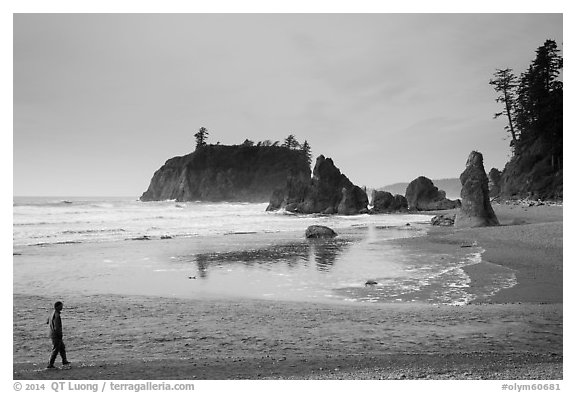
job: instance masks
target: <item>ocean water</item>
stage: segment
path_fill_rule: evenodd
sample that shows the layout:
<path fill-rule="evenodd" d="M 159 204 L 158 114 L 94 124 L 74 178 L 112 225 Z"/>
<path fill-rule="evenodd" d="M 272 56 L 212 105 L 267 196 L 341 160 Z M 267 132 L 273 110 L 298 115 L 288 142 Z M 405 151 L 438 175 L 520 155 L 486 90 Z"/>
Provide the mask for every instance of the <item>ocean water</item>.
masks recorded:
<path fill-rule="evenodd" d="M 365 215 L 351 216 L 296 215 L 283 212 L 266 212 L 267 203 L 214 203 L 166 201 L 156 202 L 141 202 L 134 198 L 61 198 L 15 197 L 13 205 L 13 242 L 14 246 L 96 242 L 127 240 L 146 236 L 150 238 L 210 236 L 255 233 L 270 233 L 302 231 L 312 224 L 327 225 L 336 229 L 359 225 L 380 224 L 392 226 L 404 225 L 408 222 L 428 222 L 430 217 L 421 215 L 406 216 L 402 215 L 374 216 Z"/>
<path fill-rule="evenodd" d="M 364 215 L 350 216 L 296 215 L 283 212 L 265 212 L 266 204 L 241 203 L 159 202 L 141 202 L 133 198 L 13 198 L 14 292 L 36 294 L 61 293 L 145 295 L 187 298 L 221 297 L 361 303 L 370 302 L 424 302 L 436 304 L 464 304 L 484 295 L 488 296 L 515 283 L 514 272 L 503 270 L 494 272 L 486 287 L 470 289 L 470 279 L 462 268 L 481 261 L 482 248 L 476 247 L 460 248 L 408 247 L 393 240 L 425 236 L 430 227 L 428 215 Z M 303 235 L 306 228 L 313 224 L 330 226 L 340 234 L 337 238 L 325 240 L 306 240 Z M 364 285 L 369 280 L 377 281 L 375 285 Z"/>

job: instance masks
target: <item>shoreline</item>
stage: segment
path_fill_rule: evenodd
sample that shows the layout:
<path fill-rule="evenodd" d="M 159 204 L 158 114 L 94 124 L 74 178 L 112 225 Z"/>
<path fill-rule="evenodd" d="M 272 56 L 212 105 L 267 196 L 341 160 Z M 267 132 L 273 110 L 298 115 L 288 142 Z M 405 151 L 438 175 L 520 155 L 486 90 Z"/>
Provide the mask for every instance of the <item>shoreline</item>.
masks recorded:
<path fill-rule="evenodd" d="M 270 300 L 228 299 L 176 299 L 134 296 L 81 296 L 64 303 L 65 340 L 74 368 L 52 372 L 44 370 L 49 344 L 43 327 L 31 322 L 48 312 L 49 297 L 14 293 L 14 379 L 332 379 L 563 379 L 562 214 L 561 206 L 548 215 L 546 209 L 503 206 L 494 206 L 503 226 L 462 230 L 451 228 L 432 228 L 425 237 L 392 240 L 407 248 L 414 242 L 426 247 L 425 243 L 448 250 L 475 242 L 485 250 L 482 262 L 464 268 L 470 278 L 470 288 L 481 284 L 489 269 L 512 269 L 516 274 L 518 284 L 491 297 L 462 306 L 440 306 L 418 303 L 335 304 Z"/>
<path fill-rule="evenodd" d="M 37 327 L 26 327 L 24 321 L 15 325 L 15 343 L 26 341 L 26 346 L 17 349 L 32 358 L 14 363 L 14 379 L 339 379 L 527 379 L 562 379 L 562 305 L 508 304 L 453 306 L 435 306 L 420 304 L 333 305 L 297 302 L 245 300 L 215 300 L 209 301 L 117 296 L 92 296 L 79 299 L 64 310 L 65 340 L 73 367 L 69 370 L 44 370 L 45 359 L 49 352 L 49 340 L 37 332 Z M 48 303 L 48 298 L 15 295 L 16 316 L 36 315 Z M 112 335 L 109 329 L 110 324 L 119 327 Z"/>
<path fill-rule="evenodd" d="M 502 303 L 563 303 L 563 236 L 562 207 L 552 206 L 536 206 L 532 207 L 508 205 L 492 205 L 501 225 L 494 227 L 455 229 L 448 233 L 431 231 L 430 235 L 440 237 L 443 241 L 458 242 L 475 242 L 485 250 L 480 264 L 467 266 L 464 269 L 471 278 L 471 287 L 482 285 L 482 278 L 486 276 L 486 272 L 495 267 L 502 267 L 515 272 L 517 283 L 513 287 L 503 289 L 489 298 L 477 302 Z"/>

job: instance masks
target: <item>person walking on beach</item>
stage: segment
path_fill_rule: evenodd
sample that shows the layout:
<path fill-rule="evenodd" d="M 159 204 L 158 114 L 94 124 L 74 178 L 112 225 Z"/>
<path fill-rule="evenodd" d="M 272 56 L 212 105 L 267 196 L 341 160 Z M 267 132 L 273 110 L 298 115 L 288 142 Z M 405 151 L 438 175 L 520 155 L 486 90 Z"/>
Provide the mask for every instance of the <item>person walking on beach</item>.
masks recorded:
<path fill-rule="evenodd" d="M 60 354 L 62 360 L 62 364 L 67 365 L 71 363 L 66 358 L 65 346 L 63 340 L 62 324 L 60 314 L 63 308 L 63 304 L 61 301 L 57 301 L 54 305 L 54 310 L 48 319 L 47 323 L 49 326 L 49 332 L 53 347 L 50 359 L 47 368 L 51 369 L 55 368 L 54 363 L 58 354 Z"/>

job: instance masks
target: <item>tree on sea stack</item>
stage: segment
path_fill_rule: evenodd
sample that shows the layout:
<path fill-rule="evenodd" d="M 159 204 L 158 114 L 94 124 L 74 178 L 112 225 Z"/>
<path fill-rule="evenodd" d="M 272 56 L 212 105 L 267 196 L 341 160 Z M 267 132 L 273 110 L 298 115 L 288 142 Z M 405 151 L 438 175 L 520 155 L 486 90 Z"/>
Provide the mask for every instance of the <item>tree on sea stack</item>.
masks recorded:
<path fill-rule="evenodd" d="M 296 149 L 300 147 L 300 143 L 297 141 L 296 137 L 292 134 L 290 134 L 285 140 L 282 146 L 291 149 Z"/>
<path fill-rule="evenodd" d="M 196 139 L 196 149 L 206 145 L 206 140 L 209 133 L 207 129 L 205 127 L 201 127 L 199 130 L 194 136 Z"/>
<path fill-rule="evenodd" d="M 309 144 L 307 140 L 305 140 L 303 144 L 301 146 L 301 150 L 303 153 L 309 165 L 310 165 L 312 161 L 311 157 L 312 157 L 310 144 Z"/>
<path fill-rule="evenodd" d="M 488 178 L 485 172 L 483 164 L 483 157 L 481 153 L 472 150 L 469 156 L 466 164 L 466 168 L 460 176 L 460 181 L 462 185 L 461 196 L 461 208 L 456 215 L 455 226 L 459 228 L 490 226 L 500 225 L 490 203 L 488 182 Z"/>

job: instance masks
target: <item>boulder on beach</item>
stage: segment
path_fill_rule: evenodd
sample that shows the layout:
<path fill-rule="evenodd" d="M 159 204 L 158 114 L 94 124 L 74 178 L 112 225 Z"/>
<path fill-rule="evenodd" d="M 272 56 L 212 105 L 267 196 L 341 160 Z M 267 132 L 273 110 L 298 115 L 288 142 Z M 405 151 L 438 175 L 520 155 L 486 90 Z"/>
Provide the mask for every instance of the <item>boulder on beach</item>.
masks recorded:
<path fill-rule="evenodd" d="M 316 213 L 331 214 L 337 213 L 346 215 L 367 213 L 368 198 L 364 190 L 354 184 L 336 167 L 331 159 L 320 155 L 316 161 L 312 178 L 306 178 L 300 174 L 288 176 L 284 187 L 273 192 L 266 210 L 271 211 L 278 210 L 283 208 L 288 211 L 306 214 Z"/>
<path fill-rule="evenodd" d="M 406 198 L 409 210 L 423 211 L 434 210 L 446 210 L 456 208 L 459 206 L 459 200 L 454 201 L 446 198 L 446 193 L 434 186 L 433 182 L 428 177 L 420 176 L 411 182 L 406 189 Z"/>
<path fill-rule="evenodd" d="M 454 225 L 455 219 L 455 214 L 440 214 L 442 215 L 437 215 L 432 218 L 431 220 L 431 224 L 435 226 L 450 226 Z"/>
<path fill-rule="evenodd" d="M 384 191 L 379 191 L 375 190 L 372 195 L 373 206 L 372 213 L 382 213 L 402 211 L 408 209 L 407 199 L 403 196 L 398 194 L 393 196 L 390 192 Z"/>
<path fill-rule="evenodd" d="M 466 164 L 466 168 L 460 176 L 462 187 L 461 195 L 462 203 L 461 208 L 456 215 L 455 226 L 459 228 L 500 225 L 490 203 L 488 180 L 483 164 L 483 157 L 481 153 L 472 150 L 469 156 Z"/>
<path fill-rule="evenodd" d="M 330 228 L 326 226 L 316 225 L 312 225 L 307 228 L 305 234 L 306 238 L 332 238 L 337 236 L 336 232 Z"/>

